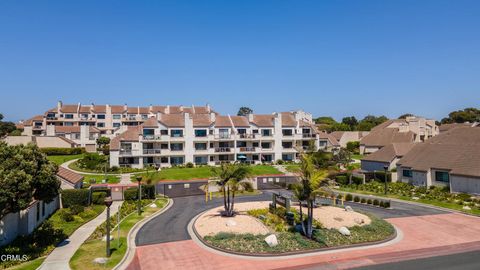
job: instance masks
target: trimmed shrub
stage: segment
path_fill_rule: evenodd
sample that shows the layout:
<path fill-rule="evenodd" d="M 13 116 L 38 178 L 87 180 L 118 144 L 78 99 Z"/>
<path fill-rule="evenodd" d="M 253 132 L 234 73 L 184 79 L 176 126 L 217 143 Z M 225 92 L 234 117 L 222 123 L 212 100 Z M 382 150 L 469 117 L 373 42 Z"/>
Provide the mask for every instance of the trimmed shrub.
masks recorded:
<path fill-rule="evenodd" d="M 283 160 L 280 159 L 276 161 L 276 164 L 281 165 L 285 163 Z"/>
<path fill-rule="evenodd" d="M 83 189 L 70 189 L 68 190 L 63 190 L 61 191 L 62 197 L 62 203 L 64 208 L 69 208 L 74 205 L 79 205 L 88 206 L 89 200 L 89 190 Z"/>
<path fill-rule="evenodd" d="M 41 148 L 40 151 L 44 153 L 48 156 L 57 155 L 76 155 L 80 154 L 85 153 L 85 148 L 57 148 L 49 147 L 47 148 Z"/>
<path fill-rule="evenodd" d="M 368 199 L 367 202 L 367 204 L 372 204 L 373 203 L 372 199 Z"/>
<path fill-rule="evenodd" d="M 146 185 L 142 185 L 142 195 L 143 199 L 155 199 L 156 196 L 155 191 L 155 186 L 152 184 L 148 184 Z"/>
<path fill-rule="evenodd" d="M 74 217 L 70 209 L 65 208 L 58 210 L 60 212 L 58 213 L 61 219 L 66 222 L 70 222 L 74 220 Z"/>
<path fill-rule="evenodd" d="M 73 215 L 77 215 L 84 211 L 85 207 L 81 205 L 74 205 L 69 207 L 70 211 Z"/>
<path fill-rule="evenodd" d="M 103 191 L 99 192 L 96 191 L 92 193 L 92 204 L 95 204 L 100 205 L 104 204 L 105 199 L 107 194 Z"/>
<path fill-rule="evenodd" d="M 128 189 L 124 191 L 124 200 L 128 201 L 129 200 L 137 200 L 138 198 L 138 189 L 136 188 L 128 188 Z"/>
<path fill-rule="evenodd" d="M 368 201 L 364 198 L 361 198 L 361 202 L 360 200 L 361 203 L 365 203 Z"/>
<path fill-rule="evenodd" d="M 186 168 L 193 168 L 194 166 L 195 165 L 191 162 L 187 162 L 189 163 L 186 163 Z"/>
<path fill-rule="evenodd" d="M 379 204 L 380 207 L 385 207 L 384 204 L 385 206 L 384 201 L 380 201 Z"/>
<path fill-rule="evenodd" d="M 356 176 L 352 176 L 352 183 L 355 184 L 359 185 L 363 183 L 363 178 L 361 177 Z"/>
<path fill-rule="evenodd" d="M 345 201 L 352 201 L 353 200 L 353 196 L 351 194 L 347 194 L 345 199 L 347 200 Z"/>
<path fill-rule="evenodd" d="M 337 175 L 336 178 L 336 182 L 341 185 L 346 185 L 348 184 L 348 180 L 346 175 Z"/>
<path fill-rule="evenodd" d="M 357 196 L 355 196 L 353 200 L 355 201 L 353 202 L 360 202 L 360 198 Z"/>
<path fill-rule="evenodd" d="M 390 201 L 385 201 L 383 207 L 386 208 L 390 208 Z"/>
<path fill-rule="evenodd" d="M 373 205 L 378 206 L 379 204 L 379 200 L 378 199 L 374 199 L 373 201 Z"/>

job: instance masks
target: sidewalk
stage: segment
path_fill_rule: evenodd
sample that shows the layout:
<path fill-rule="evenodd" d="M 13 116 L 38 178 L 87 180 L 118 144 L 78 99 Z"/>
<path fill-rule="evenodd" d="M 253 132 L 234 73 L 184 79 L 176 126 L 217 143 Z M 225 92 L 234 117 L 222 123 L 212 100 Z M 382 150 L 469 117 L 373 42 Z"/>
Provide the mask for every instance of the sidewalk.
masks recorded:
<path fill-rule="evenodd" d="M 94 219 L 77 229 L 69 238 L 65 240 L 61 243 L 50 253 L 42 264 L 38 269 L 43 270 L 70 270 L 69 263 L 70 259 L 78 249 L 88 238 L 95 230 L 96 228 L 106 220 L 106 208 L 103 212 Z M 110 208 L 110 212 L 111 216 L 115 215 L 122 203 L 121 201 L 114 201 Z M 101 254 L 98 255 L 101 257 Z"/>

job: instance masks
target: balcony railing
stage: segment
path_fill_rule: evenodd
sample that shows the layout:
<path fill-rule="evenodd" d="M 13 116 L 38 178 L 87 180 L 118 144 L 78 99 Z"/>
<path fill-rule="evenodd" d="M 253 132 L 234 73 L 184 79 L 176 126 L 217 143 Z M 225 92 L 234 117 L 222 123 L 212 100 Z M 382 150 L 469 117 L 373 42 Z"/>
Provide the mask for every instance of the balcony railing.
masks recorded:
<path fill-rule="evenodd" d="M 132 155 L 132 150 L 121 150 L 120 153 L 120 155 Z"/>
<path fill-rule="evenodd" d="M 161 149 L 143 149 L 143 153 L 144 155 L 155 154 L 161 154 Z"/>
<path fill-rule="evenodd" d="M 231 137 L 231 135 L 227 133 L 222 133 L 218 134 L 214 137 L 217 139 L 230 139 Z"/>
<path fill-rule="evenodd" d="M 302 134 L 302 137 L 305 138 L 314 138 L 317 136 L 314 134 L 309 133 L 306 133 Z"/>
<path fill-rule="evenodd" d="M 240 147 L 240 152 L 255 152 L 256 148 L 254 147 Z"/>
<path fill-rule="evenodd" d="M 215 147 L 215 152 L 231 152 L 231 148 L 229 147 L 217 147 L 216 149 Z"/>
<path fill-rule="evenodd" d="M 239 138 L 244 139 L 254 139 L 256 136 L 256 134 L 239 134 Z"/>

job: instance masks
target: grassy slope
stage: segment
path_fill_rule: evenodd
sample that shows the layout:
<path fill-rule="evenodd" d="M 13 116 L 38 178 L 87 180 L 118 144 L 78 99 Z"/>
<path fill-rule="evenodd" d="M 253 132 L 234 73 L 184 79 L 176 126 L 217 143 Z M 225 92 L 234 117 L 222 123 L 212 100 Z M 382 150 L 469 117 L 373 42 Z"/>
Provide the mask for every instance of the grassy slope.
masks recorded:
<path fill-rule="evenodd" d="M 38 268 L 43 262 L 46 258 L 47 257 L 42 257 L 26 262 L 7 269 L 12 270 L 34 270 Z"/>
<path fill-rule="evenodd" d="M 169 168 L 163 169 L 158 172 L 154 172 L 137 174 L 131 178 L 133 179 L 139 175 L 150 178 L 154 181 L 165 180 L 181 180 L 200 179 L 204 179 L 213 177 L 211 167 L 206 166 L 202 167 L 188 168 Z M 265 165 L 258 165 L 254 166 L 251 166 L 252 174 L 256 176 L 257 175 L 274 174 L 282 174 L 277 169 L 271 166 Z"/>
<path fill-rule="evenodd" d="M 93 259 L 105 256 L 105 242 L 101 241 L 101 239 L 97 239 L 85 242 L 77 251 L 72 258 L 70 262 L 70 266 L 73 270 L 80 269 L 85 269 L 87 268 L 92 270 L 101 269 L 110 269 L 120 262 L 126 252 L 127 246 L 127 242 L 126 238 L 131 228 L 138 222 L 144 218 L 151 215 L 160 210 L 167 204 L 167 200 L 162 198 L 156 201 L 158 208 L 145 207 L 141 217 L 134 212 L 123 220 L 120 225 L 120 238 L 116 240 L 117 234 L 117 229 L 113 230 L 114 239 L 111 244 L 112 252 L 111 256 L 105 267 L 103 266 L 92 264 Z"/>
<path fill-rule="evenodd" d="M 82 217 L 78 216 L 79 215 L 74 216 L 74 221 L 68 222 L 63 221 L 60 216 L 57 212 L 51 216 L 49 220 L 53 222 L 55 228 L 63 230 L 65 234 L 70 235 L 77 229 L 84 224 L 88 222 L 98 216 L 105 209 L 105 205 L 93 205 L 85 209 L 86 214 Z"/>
<path fill-rule="evenodd" d="M 62 164 L 66 162 L 74 159 L 78 159 L 82 157 L 83 155 L 84 154 L 79 154 L 77 155 L 61 155 L 47 156 L 47 159 L 57 164 L 58 165 Z"/>
<path fill-rule="evenodd" d="M 105 175 L 98 174 L 94 175 L 86 174 L 82 174 L 84 177 L 84 182 L 89 183 L 91 179 L 95 179 L 96 181 L 96 183 L 101 183 L 102 181 L 105 177 Z M 120 182 L 120 177 L 115 175 L 108 175 L 107 173 L 107 182 L 110 183 L 116 183 Z"/>

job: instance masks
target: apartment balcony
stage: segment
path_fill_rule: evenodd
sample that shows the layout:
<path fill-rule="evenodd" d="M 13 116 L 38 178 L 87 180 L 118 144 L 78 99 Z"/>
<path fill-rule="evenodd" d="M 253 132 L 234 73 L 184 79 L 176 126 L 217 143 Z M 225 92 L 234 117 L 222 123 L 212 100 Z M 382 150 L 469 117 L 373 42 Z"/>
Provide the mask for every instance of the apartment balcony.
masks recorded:
<path fill-rule="evenodd" d="M 254 139 L 259 136 L 258 135 L 258 134 L 238 134 L 238 138 L 243 139 Z"/>
<path fill-rule="evenodd" d="M 53 121 L 58 120 L 58 117 L 46 117 L 46 120 L 50 120 Z"/>
<path fill-rule="evenodd" d="M 256 148 L 254 147 L 240 147 L 239 150 L 241 152 L 255 152 L 256 150 Z"/>
<path fill-rule="evenodd" d="M 154 155 L 161 154 L 161 149 L 143 149 L 143 154 L 146 155 Z"/>
<path fill-rule="evenodd" d="M 216 149 L 215 147 L 215 152 L 218 153 L 229 153 L 231 152 L 231 148 L 229 147 L 217 147 Z"/>
<path fill-rule="evenodd" d="M 303 135 L 302 133 L 302 138 L 316 138 L 316 134 L 304 133 Z"/>
<path fill-rule="evenodd" d="M 118 153 L 121 155 L 126 156 L 131 156 L 133 154 L 132 151 L 133 150 L 122 150 Z"/>
<path fill-rule="evenodd" d="M 226 134 L 220 133 L 222 134 L 217 134 L 215 135 L 215 139 L 224 140 L 232 139 L 232 135 L 228 134 L 224 133 Z"/>

